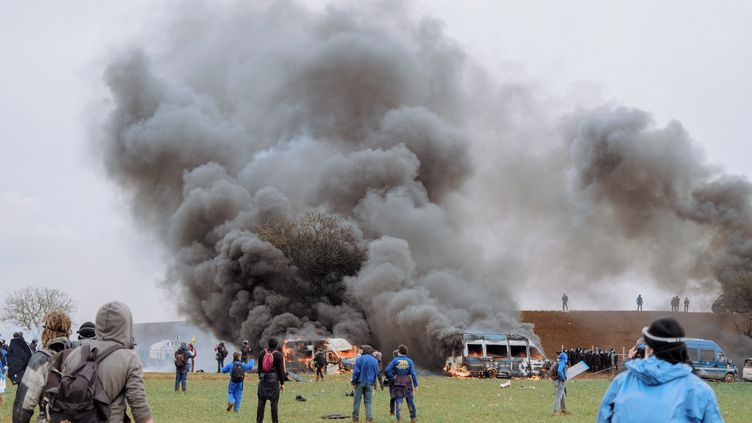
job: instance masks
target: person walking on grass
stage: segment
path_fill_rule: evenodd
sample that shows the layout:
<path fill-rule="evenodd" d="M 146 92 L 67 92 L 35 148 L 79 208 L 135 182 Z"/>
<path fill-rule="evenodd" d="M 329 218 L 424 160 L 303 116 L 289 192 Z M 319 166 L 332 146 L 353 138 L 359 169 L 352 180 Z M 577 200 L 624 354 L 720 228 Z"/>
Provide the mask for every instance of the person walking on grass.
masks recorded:
<path fill-rule="evenodd" d="M 228 413 L 231 409 L 235 412 L 238 412 L 241 404 L 245 374 L 251 371 L 255 362 L 252 358 L 247 364 L 241 361 L 242 356 L 240 352 L 235 352 L 233 355 L 233 362 L 228 364 L 221 369 L 221 373 L 230 373 L 230 379 L 228 385 L 228 401 L 226 410 Z"/>
<path fill-rule="evenodd" d="M 190 368 L 190 364 L 189 361 L 193 356 L 185 342 L 183 342 L 178 350 L 174 354 L 174 362 L 176 369 L 176 374 L 174 391 L 177 393 L 182 386 L 182 393 L 186 393 L 187 389 L 187 375 Z"/>
<path fill-rule="evenodd" d="M 321 380 L 323 383 L 324 379 L 325 370 L 327 363 L 326 355 L 323 348 L 319 348 L 316 353 L 314 357 L 314 363 L 316 371 L 316 381 Z"/>
<path fill-rule="evenodd" d="M 352 421 L 359 422 L 360 404 L 363 398 L 366 410 L 366 422 L 373 422 L 372 403 L 372 398 L 379 372 L 379 367 L 377 359 L 372 355 L 374 351 L 372 347 L 368 345 L 362 345 L 362 353 L 356 361 L 353 371 L 351 382 L 354 391 Z"/>
<path fill-rule="evenodd" d="M 566 293 L 564 293 L 561 299 L 562 301 L 562 311 L 568 311 L 568 297 Z"/>
<path fill-rule="evenodd" d="M 262 351 L 258 358 L 258 373 L 259 377 L 257 415 L 256 419 L 257 423 L 262 423 L 264 419 L 266 401 L 270 401 L 272 423 L 278 423 L 278 404 L 280 393 L 284 391 L 285 368 L 284 363 L 284 358 L 281 352 L 277 350 L 279 344 L 277 338 L 272 338 L 268 340 L 267 348 Z"/>
<path fill-rule="evenodd" d="M 692 368 L 684 338 L 686 332 L 674 318 L 663 318 L 655 321 L 648 327 L 643 328 L 642 332 L 648 347 L 646 359 L 632 360 L 626 363 L 627 370 L 615 378 L 601 401 L 597 419 L 598 423 L 623 422 L 697 422 L 710 423 L 723 422 L 714 391 L 707 383 L 692 373 Z"/>
<path fill-rule="evenodd" d="M 413 361 L 407 357 L 408 349 L 405 345 L 399 345 L 398 350 L 398 356 L 392 360 L 385 370 L 386 376 L 392 380 L 393 391 L 395 396 L 395 411 L 397 422 L 401 422 L 401 407 L 403 400 L 406 400 L 408 407 L 412 423 L 417 422 L 417 410 L 414 401 L 413 393 L 418 390 L 418 381 Z"/>
<path fill-rule="evenodd" d="M 643 299 L 640 293 L 638 296 L 636 300 L 637 307 L 637 311 L 642 311 L 643 303 Z"/>
<path fill-rule="evenodd" d="M 553 406 L 553 415 L 568 415 L 572 414 L 566 409 L 566 379 L 567 381 L 566 369 L 568 358 L 567 354 L 563 351 L 559 353 L 556 365 L 556 371 L 553 378 L 553 382 L 556 389 L 555 392 L 555 398 Z"/>
<path fill-rule="evenodd" d="M 684 302 L 684 312 L 688 312 L 689 310 L 689 306 L 690 302 L 688 298 L 689 297 L 685 297 Z"/>

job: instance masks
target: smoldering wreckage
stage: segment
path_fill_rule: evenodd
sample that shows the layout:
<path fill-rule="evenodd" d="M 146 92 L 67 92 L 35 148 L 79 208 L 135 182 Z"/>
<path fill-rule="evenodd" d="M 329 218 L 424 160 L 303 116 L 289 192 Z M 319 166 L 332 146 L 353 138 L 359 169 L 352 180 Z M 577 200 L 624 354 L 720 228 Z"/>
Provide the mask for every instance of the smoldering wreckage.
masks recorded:
<path fill-rule="evenodd" d="M 107 174 L 128 196 L 136 222 L 159 238 L 169 259 L 164 285 L 174 292 L 183 314 L 221 340 L 254 340 L 259 348 L 273 335 L 295 340 L 345 339 L 354 346 L 367 343 L 387 352 L 402 342 L 410 345 L 411 355 L 424 370 L 487 375 L 535 375 L 544 354 L 531 326 L 518 322 L 510 286 L 533 281 L 574 284 L 600 283 L 630 272 L 637 262 L 648 279 L 673 287 L 688 281 L 721 292 L 719 306 L 735 309 L 733 293 L 752 270 L 752 232 L 752 185 L 746 179 L 728 176 L 706 162 L 678 121 L 660 129 L 647 112 L 609 105 L 562 115 L 550 111 L 524 86 L 496 81 L 470 60 L 437 20 L 412 18 L 403 4 L 344 5 L 314 13 L 292 2 L 274 2 L 263 7 L 238 3 L 231 14 L 203 6 L 170 15 L 168 27 L 206 35 L 199 40 L 176 33 L 151 38 L 169 44 L 115 53 L 103 77 L 112 97 L 100 118 L 96 140 Z M 520 252 L 489 258 L 476 238 L 479 210 L 499 210 L 508 226 L 500 226 L 499 250 Z M 290 346 L 307 357 L 314 343 Z M 535 241 L 535 258 L 522 254 Z M 686 248 L 670 248 L 679 240 Z"/>

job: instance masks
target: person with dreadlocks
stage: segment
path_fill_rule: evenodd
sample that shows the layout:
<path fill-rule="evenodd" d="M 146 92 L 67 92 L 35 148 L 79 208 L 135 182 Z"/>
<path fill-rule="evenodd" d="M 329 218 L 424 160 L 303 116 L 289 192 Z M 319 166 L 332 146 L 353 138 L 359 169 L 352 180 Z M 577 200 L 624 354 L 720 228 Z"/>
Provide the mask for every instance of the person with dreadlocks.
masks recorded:
<path fill-rule="evenodd" d="M 714 392 L 708 385 L 693 373 L 684 339 L 685 331 L 674 318 L 663 318 L 655 321 L 648 327 L 643 328 L 642 332 L 648 347 L 646 359 L 629 360 L 626 365 L 628 370 L 615 378 L 604 396 L 599 409 L 598 422 L 602 423 L 615 421 L 636 422 L 685 422 L 689 421 L 710 423 L 723 422 Z"/>
<path fill-rule="evenodd" d="M 36 421 L 47 421 L 45 403 L 44 399 L 51 359 L 53 355 L 71 347 L 69 337 L 71 333 L 71 319 L 65 312 L 57 310 L 49 313 L 45 318 L 41 340 L 41 346 L 32 354 L 18 390 L 13 406 L 13 423 L 29 422 L 34 414 L 34 409 L 39 405 L 40 415 Z"/>

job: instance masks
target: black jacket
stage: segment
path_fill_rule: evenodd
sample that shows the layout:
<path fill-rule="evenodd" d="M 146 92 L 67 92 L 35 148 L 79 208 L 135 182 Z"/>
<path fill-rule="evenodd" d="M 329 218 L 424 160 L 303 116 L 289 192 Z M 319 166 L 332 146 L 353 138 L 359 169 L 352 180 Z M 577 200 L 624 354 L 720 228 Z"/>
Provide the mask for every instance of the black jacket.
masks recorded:
<path fill-rule="evenodd" d="M 32 354 L 31 349 L 25 341 L 23 337 L 18 337 L 11 339 L 8 350 L 7 360 L 8 370 L 8 377 L 14 385 L 19 385 Z"/>

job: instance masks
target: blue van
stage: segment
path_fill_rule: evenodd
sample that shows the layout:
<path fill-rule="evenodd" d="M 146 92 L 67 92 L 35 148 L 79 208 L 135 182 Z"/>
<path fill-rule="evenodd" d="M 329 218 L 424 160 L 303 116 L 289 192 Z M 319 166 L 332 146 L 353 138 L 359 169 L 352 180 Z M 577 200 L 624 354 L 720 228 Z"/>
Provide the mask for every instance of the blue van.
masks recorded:
<path fill-rule="evenodd" d="M 737 374 L 737 369 L 733 362 L 715 342 L 711 340 L 702 339 L 686 338 L 685 343 L 687 347 L 689 358 L 693 364 L 695 374 L 700 377 L 707 379 L 722 380 L 727 382 L 731 382 L 735 381 Z"/>

